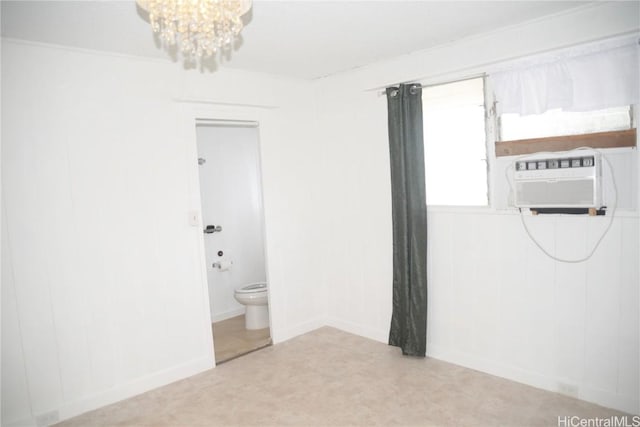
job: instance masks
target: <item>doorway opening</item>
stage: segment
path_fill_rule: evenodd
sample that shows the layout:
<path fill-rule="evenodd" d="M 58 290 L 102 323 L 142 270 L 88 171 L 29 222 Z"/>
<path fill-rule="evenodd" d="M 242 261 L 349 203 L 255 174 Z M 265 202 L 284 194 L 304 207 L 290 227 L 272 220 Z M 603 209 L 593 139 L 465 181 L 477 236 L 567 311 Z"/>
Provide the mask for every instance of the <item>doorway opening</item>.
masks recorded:
<path fill-rule="evenodd" d="M 196 126 L 199 176 L 206 265 L 216 365 L 272 344 L 268 309 L 268 285 L 266 268 L 263 202 L 259 142 L 258 122 L 198 120 Z"/>

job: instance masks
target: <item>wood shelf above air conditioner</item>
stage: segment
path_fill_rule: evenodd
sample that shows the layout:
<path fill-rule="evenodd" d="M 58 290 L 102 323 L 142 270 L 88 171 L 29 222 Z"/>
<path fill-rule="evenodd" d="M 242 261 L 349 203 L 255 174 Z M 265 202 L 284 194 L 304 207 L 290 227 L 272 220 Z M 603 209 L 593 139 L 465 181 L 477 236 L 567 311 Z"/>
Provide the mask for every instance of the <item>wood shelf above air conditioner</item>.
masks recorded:
<path fill-rule="evenodd" d="M 603 132 L 587 134 L 549 137 L 507 141 L 497 141 L 495 147 L 496 157 L 530 154 L 540 152 L 551 152 L 566 151 L 582 147 L 599 148 L 635 147 L 637 139 L 635 128 L 626 130 Z"/>

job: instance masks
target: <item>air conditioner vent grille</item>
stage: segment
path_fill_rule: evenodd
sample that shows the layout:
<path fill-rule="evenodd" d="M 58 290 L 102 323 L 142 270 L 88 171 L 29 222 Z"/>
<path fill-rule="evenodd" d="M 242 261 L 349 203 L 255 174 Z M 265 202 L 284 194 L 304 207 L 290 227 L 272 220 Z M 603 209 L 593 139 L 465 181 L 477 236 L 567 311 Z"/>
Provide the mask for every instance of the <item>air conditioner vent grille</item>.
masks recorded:
<path fill-rule="evenodd" d="M 521 181 L 516 183 L 516 198 L 520 202 L 520 206 L 537 207 L 549 206 L 566 207 L 570 206 L 575 207 L 594 207 L 596 202 L 594 199 L 594 193 L 595 179 L 585 179 L 583 180 L 538 181 Z"/>

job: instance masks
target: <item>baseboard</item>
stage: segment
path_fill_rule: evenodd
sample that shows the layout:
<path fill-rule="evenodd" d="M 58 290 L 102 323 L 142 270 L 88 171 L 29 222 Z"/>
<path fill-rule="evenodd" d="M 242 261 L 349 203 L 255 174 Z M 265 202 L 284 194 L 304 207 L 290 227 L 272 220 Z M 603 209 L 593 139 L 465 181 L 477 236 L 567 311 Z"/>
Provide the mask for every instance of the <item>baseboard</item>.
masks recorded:
<path fill-rule="evenodd" d="M 507 365 L 465 353 L 453 351 L 430 344 L 427 344 L 427 356 L 444 361 L 538 388 L 548 391 L 562 393 L 559 387 L 561 379 L 544 375 L 534 372 Z M 578 392 L 576 398 L 603 406 L 633 414 L 640 413 L 640 403 L 630 397 L 592 388 L 585 385 L 578 385 Z M 282 341 L 322 326 L 328 326 L 383 343 L 388 343 L 388 331 L 368 327 L 329 317 L 316 321 L 313 326 L 305 324 L 307 327 L 300 328 L 296 333 Z"/>
<path fill-rule="evenodd" d="M 35 419 L 31 418 L 25 418 L 25 419 L 10 421 L 3 423 L 2 424 L 3 427 L 36 427 L 37 425 Z"/>
<path fill-rule="evenodd" d="M 325 325 L 333 327 L 340 330 L 374 340 L 379 342 L 386 343 L 388 342 L 388 337 L 389 331 L 369 328 L 356 324 L 329 317 L 326 320 Z"/>
<path fill-rule="evenodd" d="M 64 404 L 56 410 L 47 414 L 58 412 L 56 421 L 63 421 L 81 414 L 137 395 L 213 368 L 213 362 L 210 357 L 204 357 L 199 359 L 171 368 L 95 394 L 76 401 Z M 427 348 L 427 356 L 528 385 L 553 392 L 559 392 L 558 385 L 559 379 L 514 367 L 430 344 Z M 319 317 L 286 329 L 273 338 L 276 344 L 325 326 L 329 326 L 383 343 L 387 342 L 388 332 L 363 326 L 333 318 Z M 640 402 L 633 398 L 585 386 L 580 384 L 576 398 L 632 414 L 640 413 Z M 38 426 L 37 420 L 42 419 L 43 413 L 33 418 L 7 422 L 6 427 Z"/>
<path fill-rule="evenodd" d="M 447 362 L 465 367 L 524 384 L 549 391 L 564 394 L 559 388 L 559 384 L 563 379 L 543 375 L 511 366 L 506 365 L 460 352 L 452 351 L 436 346 L 427 344 L 427 356 Z M 633 414 L 639 413 L 640 407 L 640 402 L 628 396 L 623 396 L 610 392 L 593 388 L 583 384 L 576 384 L 578 394 L 570 396 L 595 404 Z"/>
<path fill-rule="evenodd" d="M 196 360 L 161 371 L 86 397 L 76 401 L 65 403 L 55 410 L 43 415 L 58 418 L 52 422 L 64 421 L 92 410 L 121 401 L 151 390 L 214 368 L 213 362 L 209 356 Z M 38 414 L 34 418 L 6 424 L 7 427 L 47 425 L 52 423 L 43 424 L 37 420 L 42 420 L 43 414 Z"/>
<path fill-rule="evenodd" d="M 427 356 L 450 363 L 462 366 L 492 375 L 552 392 L 562 393 L 558 386 L 562 379 L 543 375 L 538 373 L 507 365 L 465 353 L 454 351 L 427 343 Z M 610 392 L 593 388 L 583 384 L 578 384 L 578 392 L 576 396 L 571 396 L 585 401 L 632 414 L 640 414 L 640 401 L 628 396 L 623 396 Z M 371 328 L 333 318 L 325 318 L 325 325 L 350 333 L 384 343 L 388 343 L 388 331 Z"/>
<path fill-rule="evenodd" d="M 245 311 L 244 307 L 240 307 L 242 308 L 238 308 L 221 313 L 217 314 L 211 313 L 211 318 L 213 323 L 214 323 L 242 315 Z"/>
<path fill-rule="evenodd" d="M 318 317 L 318 318 L 305 322 L 299 324 L 282 331 L 278 331 L 272 330 L 272 339 L 274 344 L 278 344 L 293 338 L 300 335 L 307 333 L 320 328 L 326 326 L 325 317 Z"/>
<path fill-rule="evenodd" d="M 587 386 L 585 386 L 580 389 L 579 398 L 583 400 L 632 414 L 640 414 L 640 400 L 631 398 L 632 397 L 618 395 L 604 390 L 594 388 Z"/>
<path fill-rule="evenodd" d="M 525 370 L 497 363 L 491 360 L 481 358 L 461 352 L 453 351 L 428 343 L 427 346 L 427 356 L 429 357 L 483 372 L 496 376 L 508 379 L 538 388 L 556 392 L 557 390 L 556 386 L 557 380 L 553 379 L 549 377 Z"/>

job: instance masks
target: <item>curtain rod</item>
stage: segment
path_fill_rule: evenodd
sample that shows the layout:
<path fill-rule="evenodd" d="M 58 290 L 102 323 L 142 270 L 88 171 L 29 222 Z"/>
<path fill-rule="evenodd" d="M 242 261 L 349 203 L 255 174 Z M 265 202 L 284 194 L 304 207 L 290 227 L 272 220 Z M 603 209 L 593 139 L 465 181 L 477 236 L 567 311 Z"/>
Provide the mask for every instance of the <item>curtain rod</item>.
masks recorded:
<path fill-rule="evenodd" d="M 427 88 L 442 85 L 460 82 L 471 80 L 478 78 L 482 78 L 486 76 L 486 73 L 480 73 L 461 78 L 457 78 L 448 80 L 425 84 L 426 83 L 415 82 L 409 81 L 378 88 L 370 89 L 365 91 L 377 91 L 377 96 L 382 96 L 386 94 L 386 89 L 389 87 L 394 87 L 398 86 L 402 84 L 413 84 L 418 86 L 422 88 Z"/>

